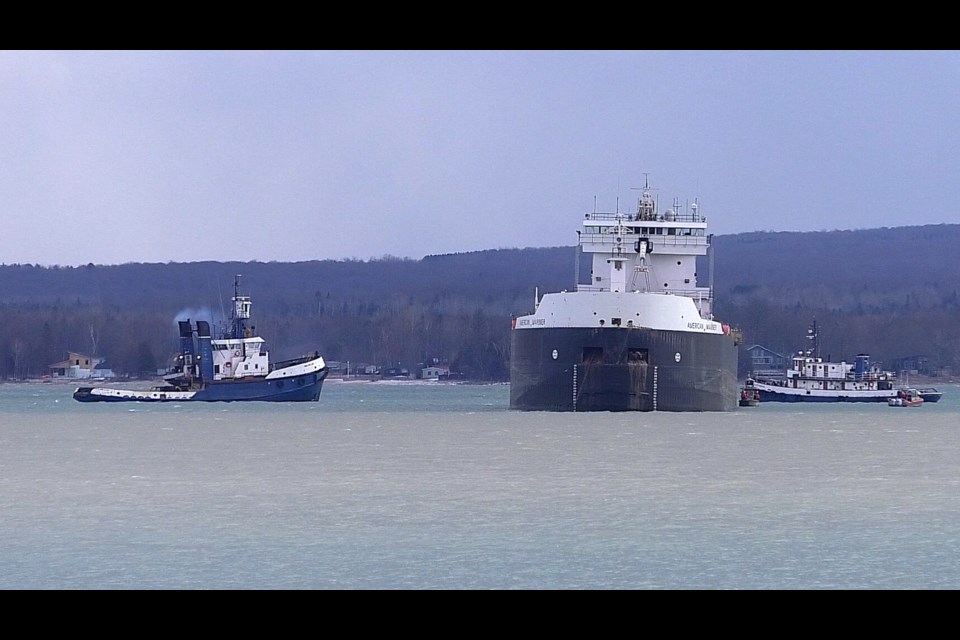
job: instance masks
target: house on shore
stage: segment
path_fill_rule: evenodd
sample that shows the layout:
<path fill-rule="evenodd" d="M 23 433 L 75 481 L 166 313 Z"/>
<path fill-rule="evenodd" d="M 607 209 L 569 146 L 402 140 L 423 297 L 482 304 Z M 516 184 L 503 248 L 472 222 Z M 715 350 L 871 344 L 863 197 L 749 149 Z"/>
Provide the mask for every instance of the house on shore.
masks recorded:
<path fill-rule="evenodd" d="M 426 366 L 421 369 L 421 379 L 428 380 L 437 380 L 449 377 L 450 371 L 448 365 L 433 364 L 433 365 Z"/>
<path fill-rule="evenodd" d="M 66 360 L 49 365 L 50 377 L 55 378 L 83 379 L 90 378 L 110 378 L 115 377 L 114 372 L 105 365 L 105 359 L 70 351 Z"/>
<path fill-rule="evenodd" d="M 755 344 L 745 348 L 749 359 L 749 374 L 751 377 L 764 379 L 781 379 L 785 378 L 788 364 L 790 364 L 790 357 L 785 356 L 759 344 Z"/>

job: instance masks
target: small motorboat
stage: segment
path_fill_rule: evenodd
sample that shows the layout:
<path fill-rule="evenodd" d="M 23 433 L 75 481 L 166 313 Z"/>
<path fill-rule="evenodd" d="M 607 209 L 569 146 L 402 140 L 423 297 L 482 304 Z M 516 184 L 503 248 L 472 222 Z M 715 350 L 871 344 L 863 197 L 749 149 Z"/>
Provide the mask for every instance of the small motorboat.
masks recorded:
<path fill-rule="evenodd" d="M 899 390 L 897 395 L 888 399 L 888 406 L 895 407 L 913 407 L 920 406 L 924 403 L 924 399 L 918 390 L 913 388 L 905 388 Z"/>
<path fill-rule="evenodd" d="M 741 392 L 739 402 L 739 407 L 754 407 L 760 405 L 760 395 L 758 390 L 753 389 L 753 390 L 744 388 Z"/>

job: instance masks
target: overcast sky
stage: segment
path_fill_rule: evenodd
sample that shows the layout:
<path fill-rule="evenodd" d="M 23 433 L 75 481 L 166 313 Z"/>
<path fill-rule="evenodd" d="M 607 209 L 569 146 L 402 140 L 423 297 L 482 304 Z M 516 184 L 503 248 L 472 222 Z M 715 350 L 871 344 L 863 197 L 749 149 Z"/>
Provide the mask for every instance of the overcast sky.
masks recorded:
<path fill-rule="evenodd" d="M 633 208 L 646 172 L 663 209 L 675 199 L 698 202 L 712 233 L 720 235 L 759 230 L 832 230 L 960 222 L 960 51 L 114 51 L 2 51 L 0 57 L 0 263 L 71 264 L 218 260 L 297 261 L 319 259 L 410 257 L 488 249 L 573 245 L 584 212 Z"/>

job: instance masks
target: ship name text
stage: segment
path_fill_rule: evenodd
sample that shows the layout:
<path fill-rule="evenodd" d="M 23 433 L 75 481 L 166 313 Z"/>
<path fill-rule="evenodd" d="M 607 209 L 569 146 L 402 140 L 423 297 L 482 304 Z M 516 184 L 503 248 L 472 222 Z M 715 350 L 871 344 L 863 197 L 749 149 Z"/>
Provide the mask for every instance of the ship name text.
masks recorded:
<path fill-rule="evenodd" d="M 517 326 L 524 326 L 545 325 L 547 319 L 543 318 L 534 318 L 532 319 L 525 318 L 517 320 Z"/>

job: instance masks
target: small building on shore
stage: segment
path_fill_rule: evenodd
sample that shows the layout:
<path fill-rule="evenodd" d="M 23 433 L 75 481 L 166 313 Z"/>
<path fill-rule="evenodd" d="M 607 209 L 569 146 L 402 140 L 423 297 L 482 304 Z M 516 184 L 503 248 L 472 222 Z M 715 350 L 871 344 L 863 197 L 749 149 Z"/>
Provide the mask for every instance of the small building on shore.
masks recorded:
<path fill-rule="evenodd" d="M 83 379 L 90 378 L 109 378 L 114 377 L 114 372 L 105 365 L 105 359 L 71 351 L 65 360 L 49 365 L 50 377 L 55 378 Z"/>
<path fill-rule="evenodd" d="M 749 358 L 749 375 L 754 378 L 771 379 L 781 379 L 785 378 L 787 366 L 790 361 L 789 357 L 758 344 L 754 344 L 746 348 L 746 352 Z"/>
<path fill-rule="evenodd" d="M 425 380 L 437 380 L 449 377 L 450 371 L 448 365 L 434 364 L 425 367 L 421 369 L 421 378 Z"/>

